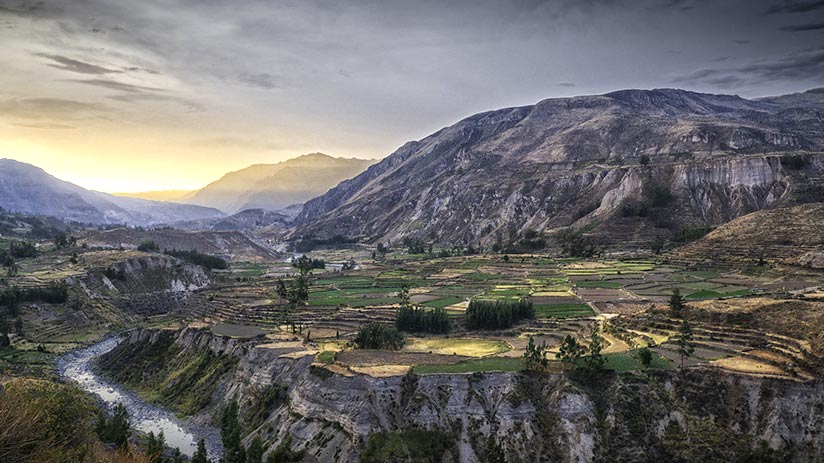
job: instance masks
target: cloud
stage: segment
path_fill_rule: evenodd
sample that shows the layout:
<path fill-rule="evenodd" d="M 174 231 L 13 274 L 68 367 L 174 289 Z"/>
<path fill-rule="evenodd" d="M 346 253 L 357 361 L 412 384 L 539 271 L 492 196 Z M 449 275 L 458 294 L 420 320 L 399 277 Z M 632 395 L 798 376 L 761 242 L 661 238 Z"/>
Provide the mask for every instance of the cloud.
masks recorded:
<path fill-rule="evenodd" d="M 78 125 L 82 126 L 85 121 L 108 119 L 108 115 L 114 109 L 101 104 L 58 98 L 14 98 L 0 101 L 0 118 L 4 119 L 11 126 L 26 129 L 51 130 L 60 130 L 75 129 Z"/>
<path fill-rule="evenodd" d="M 247 85 L 264 89 L 269 90 L 276 88 L 282 88 L 286 86 L 284 80 L 268 73 L 241 73 L 238 77 L 239 81 Z"/>
<path fill-rule="evenodd" d="M 55 68 L 77 73 L 95 75 L 99 75 L 117 73 L 122 73 L 123 71 L 108 68 L 56 54 L 36 53 L 35 56 L 44 57 L 54 62 L 46 64 Z"/>
<path fill-rule="evenodd" d="M 575 87 L 575 84 L 571 82 L 559 82 L 555 85 L 562 87 Z"/>
<path fill-rule="evenodd" d="M 129 93 L 147 93 L 162 92 L 163 90 L 158 88 L 141 86 L 108 79 L 74 79 L 70 82 L 82 83 L 81 84 L 93 86 Z"/>
<path fill-rule="evenodd" d="M 42 123 L 11 123 L 10 125 L 17 127 L 33 129 L 61 130 L 70 129 L 76 129 L 76 127 L 71 125 L 56 123 L 51 123 L 46 122 Z"/>
<path fill-rule="evenodd" d="M 779 80 L 792 81 L 824 80 L 824 47 L 804 49 L 790 54 L 782 58 L 770 60 L 761 60 L 745 65 L 729 68 L 708 68 L 695 71 L 685 76 L 674 79 L 673 82 L 681 84 L 707 83 L 723 88 L 728 88 L 735 85 L 750 84 L 757 84 Z"/>
<path fill-rule="evenodd" d="M 219 137 L 214 137 L 192 140 L 189 145 L 195 148 L 238 148 L 244 150 L 257 150 L 278 151 L 297 148 L 292 144 L 287 145 L 274 142 L 266 141 L 249 137 L 231 136 L 223 136 Z"/>
<path fill-rule="evenodd" d="M 786 32 L 797 32 L 812 31 L 824 29 L 824 23 L 811 23 L 807 24 L 803 24 L 784 26 L 779 29 Z"/>
<path fill-rule="evenodd" d="M 819 9 L 824 8 L 824 0 L 808 1 L 798 1 L 786 0 L 782 3 L 773 5 L 764 12 L 767 14 L 790 13 L 805 13 Z"/>

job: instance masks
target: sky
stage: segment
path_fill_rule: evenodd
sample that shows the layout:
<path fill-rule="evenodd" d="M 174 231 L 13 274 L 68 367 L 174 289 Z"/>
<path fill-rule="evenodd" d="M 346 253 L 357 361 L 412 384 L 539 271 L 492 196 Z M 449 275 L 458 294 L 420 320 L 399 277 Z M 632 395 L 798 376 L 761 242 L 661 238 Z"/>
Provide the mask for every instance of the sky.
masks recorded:
<path fill-rule="evenodd" d="M 380 159 L 407 141 L 421 138 L 474 113 L 504 107 L 533 104 L 545 98 L 604 93 L 620 89 L 672 87 L 753 97 L 791 93 L 824 86 L 824 1 L 744 0 L 435 0 L 431 1 L 207 0 L 0 0 L 0 156 L 35 164 L 58 177 L 99 191 L 118 192 L 199 188 L 228 172 L 256 163 L 272 163 L 315 151 L 337 156 Z"/>

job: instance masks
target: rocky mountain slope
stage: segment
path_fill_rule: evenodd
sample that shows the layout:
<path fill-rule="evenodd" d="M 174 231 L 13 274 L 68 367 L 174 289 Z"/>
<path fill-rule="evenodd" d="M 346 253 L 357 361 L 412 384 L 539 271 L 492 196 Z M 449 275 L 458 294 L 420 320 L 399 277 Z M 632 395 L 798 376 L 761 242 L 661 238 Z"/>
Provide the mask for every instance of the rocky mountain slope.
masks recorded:
<path fill-rule="evenodd" d="M 549 99 L 532 106 L 502 109 L 474 115 L 423 139 L 410 142 L 354 178 L 307 202 L 297 220 L 297 234 L 364 236 L 376 240 L 416 236 L 443 243 L 483 240 L 487 242 L 530 228 L 543 230 L 574 225 L 606 240 L 620 235 L 621 240 L 649 239 L 672 235 L 685 226 L 718 225 L 750 212 L 795 202 L 824 201 L 824 193 L 813 188 L 824 176 L 824 112 L 821 105 L 821 91 L 757 100 L 671 89 L 618 91 L 604 95 Z M 798 158 L 784 158 L 789 153 L 801 153 Z"/>
<path fill-rule="evenodd" d="M 50 216 L 72 221 L 95 224 L 112 224 L 151 225 L 181 220 L 191 220 L 218 217 L 223 215 L 219 210 L 205 207 L 122 197 L 88 190 L 53 177 L 38 167 L 9 159 L 0 159 L 0 207 L 10 211 L 36 215 Z"/>
<path fill-rule="evenodd" d="M 151 241 L 155 242 L 160 249 L 195 250 L 206 254 L 223 256 L 228 259 L 250 260 L 254 261 L 274 258 L 278 255 L 270 248 L 242 233 L 237 231 L 192 231 L 171 229 L 141 230 L 119 228 L 105 231 L 93 230 L 87 230 L 78 234 L 78 242 L 93 247 L 116 249 L 136 249 L 142 242 Z"/>
<path fill-rule="evenodd" d="M 183 202 L 217 208 L 231 214 L 247 209 L 257 208 L 271 210 L 278 210 L 294 204 L 300 203 L 326 192 L 330 188 L 342 181 L 360 173 L 374 161 L 368 160 L 332 157 L 321 153 L 312 153 L 275 164 L 257 164 L 229 174 L 184 198 Z"/>
<path fill-rule="evenodd" d="M 306 450 L 305 461 L 405 461 L 401 454 L 391 458 L 392 447 L 423 453 L 435 449 L 432 461 L 494 462 L 494 455 L 505 452 L 508 461 L 592 462 L 597 461 L 817 461 L 824 450 L 824 441 L 817 431 L 824 422 L 824 399 L 819 382 L 799 383 L 702 371 L 608 374 L 597 380 L 557 374 L 529 375 L 514 373 L 415 375 L 375 378 L 365 375 L 338 375 L 312 363 L 314 357 L 293 342 L 249 341 L 218 337 L 202 330 L 186 329 L 178 332 L 135 330 L 124 343 L 101 359 L 102 370 L 119 381 L 146 391 L 162 391 L 154 396 L 162 403 L 207 422 L 232 399 L 238 400 L 247 442 L 257 434 L 273 447 L 279 445 Z M 192 394 L 186 384 L 196 385 Z"/>
<path fill-rule="evenodd" d="M 732 220 L 700 239 L 677 249 L 673 254 L 678 258 L 694 261 L 721 262 L 743 262 L 756 263 L 762 260 L 769 263 L 778 261 L 813 268 L 824 269 L 824 203 L 814 203 L 797 206 L 760 211 Z"/>

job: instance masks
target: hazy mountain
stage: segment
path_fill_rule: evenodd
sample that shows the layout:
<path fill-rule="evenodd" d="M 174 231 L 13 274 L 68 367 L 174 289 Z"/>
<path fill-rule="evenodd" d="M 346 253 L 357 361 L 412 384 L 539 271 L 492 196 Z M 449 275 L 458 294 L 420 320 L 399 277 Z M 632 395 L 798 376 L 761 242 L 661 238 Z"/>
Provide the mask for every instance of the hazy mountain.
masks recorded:
<path fill-rule="evenodd" d="M 70 183 L 57 179 L 38 167 L 9 159 L 0 159 L 0 207 L 10 211 L 39 215 L 51 216 L 63 219 L 96 224 L 121 223 L 136 225 L 151 225 L 180 220 L 193 220 L 223 216 L 220 211 L 206 207 L 115 196 L 109 194 L 91 191 Z"/>
<path fill-rule="evenodd" d="M 504 239 L 528 228 L 544 230 L 573 225 L 606 240 L 623 241 L 673 236 L 682 227 L 720 224 L 747 213 L 785 203 L 824 201 L 824 194 L 813 185 L 822 179 L 824 156 L 814 152 L 824 150 L 824 112 L 821 108 L 821 90 L 753 101 L 730 95 L 703 94 L 674 89 L 620 91 L 604 95 L 549 99 L 535 105 L 503 109 L 474 115 L 423 139 L 410 142 L 363 173 L 303 205 L 296 233 L 339 234 L 394 239 L 412 235 L 441 242 Z M 782 159 L 781 152 L 808 152 L 789 163 Z"/>
<path fill-rule="evenodd" d="M 342 181 L 360 173 L 375 161 L 350 158 L 337 158 L 319 153 L 312 153 L 275 164 L 257 164 L 228 174 L 183 199 L 187 203 L 213 207 L 228 213 L 233 213 L 248 209 L 257 209 L 278 210 L 297 203 L 302 203 L 325 192 Z"/>
<path fill-rule="evenodd" d="M 154 201 L 179 202 L 183 202 L 187 197 L 192 195 L 197 190 L 162 190 L 158 191 L 133 192 L 119 193 L 113 193 L 113 195 L 123 197 L 128 197 L 144 199 Z"/>

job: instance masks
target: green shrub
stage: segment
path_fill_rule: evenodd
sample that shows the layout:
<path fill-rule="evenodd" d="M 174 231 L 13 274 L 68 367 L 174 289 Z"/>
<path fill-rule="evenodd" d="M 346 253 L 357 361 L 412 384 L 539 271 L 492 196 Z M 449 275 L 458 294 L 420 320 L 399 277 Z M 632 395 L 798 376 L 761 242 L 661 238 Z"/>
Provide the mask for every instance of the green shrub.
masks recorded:
<path fill-rule="evenodd" d="M 403 347 L 405 341 L 402 334 L 394 327 L 387 326 L 379 323 L 371 323 L 361 327 L 358 332 L 354 340 L 355 345 L 360 349 L 376 349 L 399 350 Z"/>

